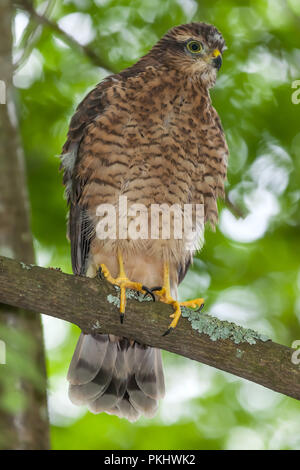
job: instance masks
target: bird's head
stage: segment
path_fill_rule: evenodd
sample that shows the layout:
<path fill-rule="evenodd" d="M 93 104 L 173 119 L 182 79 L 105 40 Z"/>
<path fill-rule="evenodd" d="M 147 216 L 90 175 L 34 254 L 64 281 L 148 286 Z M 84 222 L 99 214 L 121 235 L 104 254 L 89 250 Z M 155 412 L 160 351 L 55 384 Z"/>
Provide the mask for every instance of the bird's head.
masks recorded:
<path fill-rule="evenodd" d="M 180 72 L 191 77 L 191 79 L 200 80 L 208 87 L 214 86 L 217 72 L 222 64 L 222 54 L 226 48 L 224 39 L 215 26 L 204 23 L 191 23 L 172 28 L 154 47 L 152 51 L 159 57 L 159 61 L 165 65 L 174 68 Z"/>

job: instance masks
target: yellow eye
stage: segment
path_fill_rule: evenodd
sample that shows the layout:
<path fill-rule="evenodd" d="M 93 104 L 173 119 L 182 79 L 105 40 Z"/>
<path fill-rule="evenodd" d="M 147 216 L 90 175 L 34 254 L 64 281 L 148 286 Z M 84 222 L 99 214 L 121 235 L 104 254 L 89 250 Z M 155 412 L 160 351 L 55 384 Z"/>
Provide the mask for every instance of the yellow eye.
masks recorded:
<path fill-rule="evenodd" d="M 187 44 L 187 49 L 192 53 L 197 53 L 201 52 L 203 48 L 201 43 L 197 41 L 193 40 L 194 41 L 189 41 Z"/>

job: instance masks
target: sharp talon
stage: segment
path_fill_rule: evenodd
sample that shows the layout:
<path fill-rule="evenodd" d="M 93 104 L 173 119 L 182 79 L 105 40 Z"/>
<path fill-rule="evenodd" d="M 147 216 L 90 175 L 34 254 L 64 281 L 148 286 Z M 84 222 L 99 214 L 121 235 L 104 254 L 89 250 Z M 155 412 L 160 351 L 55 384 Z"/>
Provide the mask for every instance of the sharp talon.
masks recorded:
<path fill-rule="evenodd" d="M 120 313 L 120 323 L 123 324 L 124 320 L 124 313 Z"/>
<path fill-rule="evenodd" d="M 205 304 L 203 303 L 196 311 L 196 312 L 200 312 L 204 307 Z"/>
<path fill-rule="evenodd" d="M 97 276 L 100 280 L 104 280 L 105 276 L 104 275 L 101 267 L 99 267 L 97 271 Z"/>
<path fill-rule="evenodd" d="M 154 287 L 150 289 L 152 293 L 153 292 L 162 290 L 162 287 L 161 286 L 157 286 L 155 287 Z"/>
<path fill-rule="evenodd" d="M 151 289 L 150 289 L 143 285 L 142 287 L 142 291 L 143 290 L 146 292 L 144 296 L 142 297 L 144 298 L 148 295 L 150 295 L 152 298 L 153 302 L 155 302 L 155 297 Z"/>
<path fill-rule="evenodd" d="M 174 330 L 174 328 L 173 327 L 169 327 L 162 336 L 164 336 L 162 337 L 166 336 Z"/>

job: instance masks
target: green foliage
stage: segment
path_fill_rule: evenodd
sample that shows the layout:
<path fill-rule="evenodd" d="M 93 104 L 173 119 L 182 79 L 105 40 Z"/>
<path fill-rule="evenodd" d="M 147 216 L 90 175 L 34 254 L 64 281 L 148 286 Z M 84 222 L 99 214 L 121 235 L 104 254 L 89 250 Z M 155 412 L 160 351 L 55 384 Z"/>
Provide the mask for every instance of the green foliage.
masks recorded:
<path fill-rule="evenodd" d="M 223 34 L 228 46 L 215 88 L 212 92 L 213 102 L 221 117 L 230 149 L 230 158 L 227 191 L 230 200 L 246 214 L 244 220 L 238 218 L 220 201 L 220 223 L 216 232 L 206 230 L 206 242 L 184 282 L 180 291 L 182 298 L 205 297 L 206 311 L 224 319 L 236 322 L 290 346 L 293 340 L 300 338 L 299 202 L 300 138 L 299 120 L 300 106 L 292 103 L 292 82 L 300 77 L 300 12 L 297 0 L 271 2 L 267 0 L 238 1 L 152 0 L 57 0 L 50 18 L 63 27 L 74 23 L 70 31 L 75 38 L 97 53 L 106 67 L 116 72 L 135 62 L 172 26 L 193 20 L 214 23 Z M 164 359 L 167 376 L 167 396 L 157 417 L 151 421 L 142 419 L 134 425 L 109 415 L 80 414 L 67 402 L 65 377 L 79 330 L 55 320 L 47 320 L 48 360 L 53 447 L 57 449 L 157 449 L 300 448 L 299 402 L 200 364 L 164 353 Z M 107 71 L 98 67 L 78 49 L 70 47 L 50 27 L 38 28 L 29 58 L 16 74 L 17 101 L 26 160 L 32 211 L 32 224 L 39 264 L 58 266 L 71 273 L 69 247 L 65 235 L 66 204 L 64 200 L 58 159 L 66 134 L 70 117 L 80 100 L 93 86 L 107 75 Z"/>

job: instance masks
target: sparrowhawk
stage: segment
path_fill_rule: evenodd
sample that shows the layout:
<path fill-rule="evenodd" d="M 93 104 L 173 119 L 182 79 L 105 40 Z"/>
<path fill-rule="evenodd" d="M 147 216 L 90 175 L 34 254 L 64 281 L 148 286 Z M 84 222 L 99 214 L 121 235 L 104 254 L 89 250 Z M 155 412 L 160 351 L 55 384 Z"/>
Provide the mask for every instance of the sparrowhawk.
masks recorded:
<path fill-rule="evenodd" d="M 71 243 L 72 268 L 75 274 L 93 277 L 100 271 L 109 281 L 120 288 L 120 317 L 123 322 L 126 299 L 126 289 L 133 289 L 172 305 L 174 311 L 167 334 L 175 328 L 179 319 L 182 305 L 200 308 L 204 299 L 177 302 L 177 286 L 184 278 L 197 246 L 197 242 L 187 243 L 189 233 L 178 239 L 171 230 L 170 238 L 163 237 L 160 224 L 157 237 L 144 237 L 120 236 L 104 238 L 97 231 L 101 217 L 99 208 L 109 205 L 116 209 L 118 216 L 120 196 L 126 197 L 128 212 L 136 204 L 149 210 L 154 205 L 180 206 L 187 204 L 203 206 L 203 222 L 217 223 L 217 198 L 224 195 L 228 150 L 220 119 L 211 102 L 209 90 L 215 83 L 225 45 L 223 37 L 214 26 L 203 23 L 193 23 L 175 27 L 159 40 L 150 51 L 135 64 L 117 74 L 108 76 L 91 91 L 79 105 L 71 121 L 67 140 L 62 151 L 62 165 L 69 209 L 68 233 Z M 129 339 L 101 334 L 81 334 L 68 373 L 70 399 L 76 404 L 86 404 L 93 413 L 105 412 L 134 421 L 142 414 L 151 417 L 156 413 L 159 399 L 164 396 L 164 379 L 160 351 Z M 195 233 L 200 237 L 204 226 L 200 224 Z M 177 219 L 173 215 L 174 228 Z"/>

